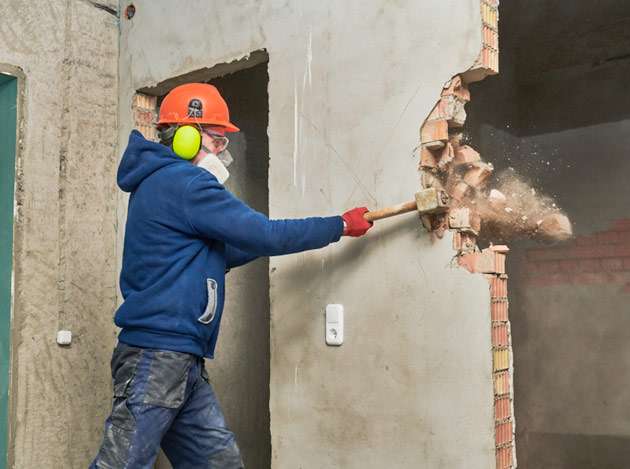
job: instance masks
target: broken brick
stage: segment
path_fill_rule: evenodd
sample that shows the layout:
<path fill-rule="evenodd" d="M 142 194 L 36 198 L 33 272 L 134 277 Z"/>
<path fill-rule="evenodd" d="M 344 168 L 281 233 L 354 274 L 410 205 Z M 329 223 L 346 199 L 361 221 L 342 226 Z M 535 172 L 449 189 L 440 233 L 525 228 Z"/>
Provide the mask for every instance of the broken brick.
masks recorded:
<path fill-rule="evenodd" d="M 435 149 L 443 148 L 446 144 L 448 140 L 448 124 L 446 120 L 434 120 L 425 122 L 421 128 L 421 142 L 426 148 Z"/>
<path fill-rule="evenodd" d="M 423 146 L 421 149 L 420 166 L 424 168 L 437 168 L 439 157 L 435 150 L 432 150 Z"/>
<path fill-rule="evenodd" d="M 460 76 L 458 75 L 446 84 L 442 92 L 442 97 L 449 96 L 454 96 L 466 102 L 469 102 L 471 98 L 470 92 Z"/>
<path fill-rule="evenodd" d="M 431 115 L 439 119 L 445 119 L 447 122 L 449 127 L 454 127 L 458 128 L 464 126 L 467 116 L 465 109 L 465 103 L 466 102 L 453 95 L 442 97 L 434 109 Z"/>
<path fill-rule="evenodd" d="M 439 154 L 438 167 L 441 171 L 444 171 L 452 161 L 454 158 L 454 151 L 453 147 L 450 143 L 446 143 L 445 147 L 441 150 L 442 151 L 438 150 Z"/>
<path fill-rule="evenodd" d="M 450 228 L 455 229 L 466 229 L 471 227 L 470 218 L 470 209 L 466 207 L 452 208 L 449 213 L 449 220 L 448 218 Z"/>
<path fill-rule="evenodd" d="M 481 232 L 482 219 L 480 214 L 479 213 L 475 211 L 471 211 L 470 218 L 470 227 L 473 232 L 477 233 L 477 234 Z"/>
<path fill-rule="evenodd" d="M 454 165 L 468 164 L 475 163 L 481 161 L 481 158 L 478 152 L 468 145 L 464 145 L 459 147 L 455 150 Z"/>
<path fill-rule="evenodd" d="M 453 244 L 454 250 L 462 253 L 467 252 L 474 252 L 477 246 L 476 242 L 476 238 L 474 234 L 466 232 L 456 231 L 453 236 Z"/>
<path fill-rule="evenodd" d="M 459 265 L 465 268 L 472 273 L 487 273 L 498 274 L 505 273 L 505 253 L 495 251 L 489 248 L 480 252 L 467 254 L 463 255 L 459 257 Z"/>
<path fill-rule="evenodd" d="M 478 188 L 483 186 L 488 180 L 492 173 L 494 168 L 491 164 L 479 161 L 470 165 L 470 169 L 466 172 L 463 179 L 470 186 L 474 188 Z"/>
<path fill-rule="evenodd" d="M 439 190 L 443 190 L 443 188 L 441 180 L 433 174 L 427 171 L 423 171 L 421 174 L 421 183 L 423 188 L 435 188 Z"/>
<path fill-rule="evenodd" d="M 446 120 L 449 127 L 462 127 L 465 123 L 467 115 L 465 109 L 465 101 L 454 95 L 443 96 L 435 106 L 426 121 L 441 120 Z"/>
<path fill-rule="evenodd" d="M 452 198 L 457 201 L 461 201 L 465 199 L 466 196 L 472 188 L 465 182 L 461 181 L 454 186 L 449 192 Z"/>

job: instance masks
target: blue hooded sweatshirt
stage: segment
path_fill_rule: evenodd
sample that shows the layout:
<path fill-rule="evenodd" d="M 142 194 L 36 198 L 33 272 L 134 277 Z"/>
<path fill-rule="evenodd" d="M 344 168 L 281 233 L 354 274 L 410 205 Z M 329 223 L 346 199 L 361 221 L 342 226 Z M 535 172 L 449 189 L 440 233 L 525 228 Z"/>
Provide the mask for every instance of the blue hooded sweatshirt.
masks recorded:
<path fill-rule="evenodd" d="M 343 229 L 342 217 L 271 220 L 249 207 L 224 188 L 211 173 L 178 157 L 166 146 L 146 140 L 139 132 L 133 130 L 118 170 L 117 183 L 122 190 L 130 193 L 120 284 L 124 301 L 116 312 L 115 322 L 121 329 L 119 340 L 127 345 L 184 352 L 212 358 L 218 335 L 225 297 L 225 271 L 262 256 L 281 255 L 320 248 L 340 239 Z"/>

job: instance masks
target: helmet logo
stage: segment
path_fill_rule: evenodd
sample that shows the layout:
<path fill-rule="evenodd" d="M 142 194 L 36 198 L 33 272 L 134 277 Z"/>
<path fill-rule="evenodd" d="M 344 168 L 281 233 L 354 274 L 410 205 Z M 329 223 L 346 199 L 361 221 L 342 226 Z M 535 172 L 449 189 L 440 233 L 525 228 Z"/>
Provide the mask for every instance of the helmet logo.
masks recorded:
<path fill-rule="evenodd" d="M 188 117 L 195 118 L 202 118 L 203 116 L 203 108 L 202 101 L 198 99 L 194 98 L 196 99 L 191 99 L 188 105 Z"/>

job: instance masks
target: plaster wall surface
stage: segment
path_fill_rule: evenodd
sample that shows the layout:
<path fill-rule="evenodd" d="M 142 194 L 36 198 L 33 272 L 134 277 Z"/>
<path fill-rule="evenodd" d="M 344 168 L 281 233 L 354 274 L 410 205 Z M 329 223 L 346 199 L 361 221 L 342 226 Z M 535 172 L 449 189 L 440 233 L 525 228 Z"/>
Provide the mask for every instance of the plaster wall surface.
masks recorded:
<path fill-rule="evenodd" d="M 18 149 L 14 254 L 14 299 L 12 333 L 12 362 L 10 467 L 22 469 L 39 468 L 85 468 L 94 455 L 100 441 L 102 424 L 111 403 L 109 364 L 114 338 L 112 315 L 116 299 L 115 243 L 116 219 L 115 183 L 117 127 L 117 17 L 87 1 L 28 1 L 8 0 L 0 3 L 0 63 L 20 68 L 24 77 L 21 116 L 22 134 Z M 73 344 L 67 348 L 60 348 L 55 341 L 57 329 L 70 329 L 73 334 Z"/>
<path fill-rule="evenodd" d="M 273 468 L 342 468 L 421 467 L 444 468 L 491 467 L 494 463 L 489 296 L 487 280 L 452 267 L 451 236 L 433 243 L 414 215 L 380 223 L 364 240 L 347 239 L 320 251 L 270 259 L 271 313 L 270 407 Z M 412 153 L 418 142 L 418 129 L 438 98 L 442 85 L 454 74 L 468 69 L 478 55 L 481 46 L 479 3 L 473 0 L 309 2 L 239 1 L 213 8 L 200 0 L 189 1 L 174 14 L 170 1 L 135 1 L 136 16 L 121 23 L 120 142 L 124 145 L 132 125 L 131 101 L 134 91 L 196 70 L 237 59 L 250 52 L 265 48 L 269 55 L 269 215 L 275 218 L 336 214 L 357 205 L 380 207 L 409 199 L 418 190 L 417 157 Z M 324 342 L 324 310 L 327 303 L 344 303 L 346 310 L 346 340 L 340 348 L 327 347 Z M 232 399 L 227 388 L 221 400 Z M 121 222 L 126 202 L 121 199 Z"/>

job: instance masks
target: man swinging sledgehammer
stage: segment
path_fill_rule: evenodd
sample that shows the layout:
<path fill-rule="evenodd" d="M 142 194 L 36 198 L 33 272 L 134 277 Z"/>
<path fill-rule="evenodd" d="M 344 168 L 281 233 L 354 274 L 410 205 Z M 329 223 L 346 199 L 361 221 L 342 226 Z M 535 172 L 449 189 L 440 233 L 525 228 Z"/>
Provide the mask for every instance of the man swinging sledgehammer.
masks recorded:
<path fill-rule="evenodd" d="M 204 368 L 204 357 L 213 358 L 224 304 L 226 271 L 263 256 L 282 255 L 320 248 L 339 240 L 342 235 L 362 237 L 373 225 L 364 219 L 367 208 L 355 208 L 340 216 L 279 220 L 271 220 L 247 206 L 224 187 L 230 161 L 225 133 L 240 130 L 230 121 L 227 105 L 215 87 L 209 84 L 193 83 L 175 87 L 164 99 L 160 109 L 158 127 L 161 143 L 148 142 L 138 131 L 133 131 L 118 170 L 118 184 L 123 191 L 130 193 L 120 285 L 124 301 L 116 313 L 114 322 L 122 329 L 111 361 L 114 390 L 112 411 L 105 423 L 103 442 L 91 468 L 108 469 L 152 469 L 160 446 L 175 469 L 184 468 L 243 468 L 241 456 L 233 433 L 228 429 Z"/>

